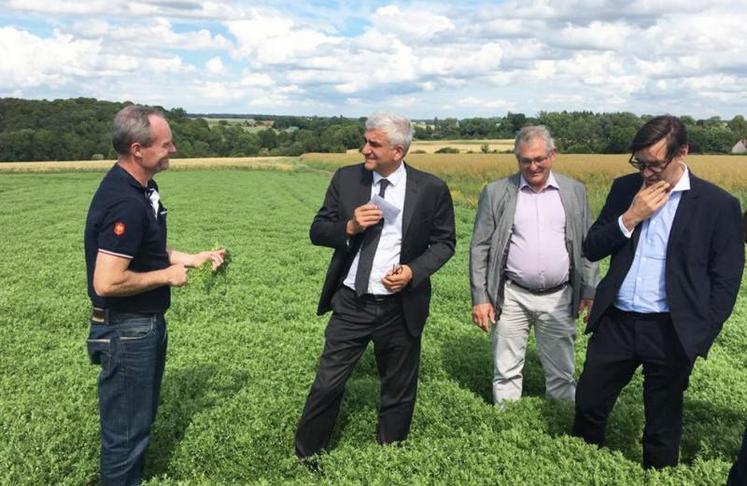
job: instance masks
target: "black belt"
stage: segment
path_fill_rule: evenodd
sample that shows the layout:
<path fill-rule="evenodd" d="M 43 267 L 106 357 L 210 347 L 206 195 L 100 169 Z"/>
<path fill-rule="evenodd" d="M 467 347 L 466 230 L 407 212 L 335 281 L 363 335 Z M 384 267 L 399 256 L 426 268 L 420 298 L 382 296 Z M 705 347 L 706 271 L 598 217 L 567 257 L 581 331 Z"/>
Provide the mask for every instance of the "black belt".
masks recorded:
<path fill-rule="evenodd" d="M 568 284 L 568 281 L 553 287 L 545 289 L 535 289 L 524 286 L 514 280 L 510 280 L 512 284 L 535 295 L 544 295 L 557 292 L 565 288 Z"/>
<path fill-rule="evenodd" d="M 344 285 L 343 284 L 342 289 L 354 294 L 356 298 L 366 301 L 370 302 L 379 303 L 389 302 L 400 298 L 400 293 L 386 294 L 363 294 L 362 296 L 358 296 L 354 290 Z"/>
<path fill-rule="evenodd" d="M 642 313 L 638 312 L 626 311 L 620 309 L 614 306 L 609 307 L 607 312 L 611 315 L 617 316 L 624 317 L 636 320 L 652 321 L 671 320 L 671 315 L 669 312 L 651 313 Z"/>

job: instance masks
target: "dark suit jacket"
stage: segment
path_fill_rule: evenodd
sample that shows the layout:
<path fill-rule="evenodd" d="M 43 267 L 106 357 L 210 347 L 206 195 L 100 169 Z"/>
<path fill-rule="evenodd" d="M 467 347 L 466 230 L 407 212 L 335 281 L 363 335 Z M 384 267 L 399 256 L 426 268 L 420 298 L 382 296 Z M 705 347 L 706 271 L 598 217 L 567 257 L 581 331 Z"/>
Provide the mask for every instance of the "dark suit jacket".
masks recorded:
<path fill-rule="evenodd" d="M 743 228 L 739 201 L 724 190 L 695 176 L 690 172 L 691 189 L 682 194 L 671 229 L 666 253 L 666 297 L 674 327 L 685 352 L 692 362 L 699 355 L 704 357 L 733 309 L 740 283 L 744 265 Z M 632 264 L 641 229 L 639 224 L 630 239 L 626 238 L 619 228 L 618 219 L 628 208 L 642 184 L 641 175 L 634 173 L 615 180 L 599 217 L 589 230 L 583 246 L 585 257 L 594 262 L 611 254 L 610 269 L 598 286 L 586 332 L 593 332 L 607 309 L 613 305 L 618 291 Z"/>
<path fill-rule="evenodd" d="M 404 205 L 400 263 L 409 265 L 413 273 L 413 279 L 401 292 L 404 317 L 410 333 L 416 337 L 421 334 L 428 314 L 431 291 L 430 276 L 452 257 L 456 242 L 453 205 L 450 193 L 445 183 L 436 177 L 406 165 L 407 175 Z M 336 171 L 328 188 L 323 205 L 315 217 L 310 229 L 310 237 L 313 244 L 335 248 L 327 273 L 318 307 L 319 315 L 331 310 L 331 297 L 342 283 L 362 242 L 364 231 L 349 239 L 346 233 L 346 225 L 356 208 L 370 201 L 373 173 L 365 169 L 362 164 L 340 168 Z"/>

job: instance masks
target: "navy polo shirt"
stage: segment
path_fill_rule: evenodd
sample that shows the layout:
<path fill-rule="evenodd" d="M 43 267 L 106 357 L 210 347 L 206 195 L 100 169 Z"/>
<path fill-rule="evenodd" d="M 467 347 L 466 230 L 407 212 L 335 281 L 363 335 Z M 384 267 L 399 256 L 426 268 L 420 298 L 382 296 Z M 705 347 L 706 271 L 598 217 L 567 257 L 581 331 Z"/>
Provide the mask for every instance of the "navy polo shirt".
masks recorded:
<path fill-rule="evenodd" d="M 167 268 L 170 264 L 167 248 L 166 208 L 159 202 L 157 216 L 149 199 L 151 189 L 158 189 L 153 179 L 148 182 L 148 187 L 144 187 L 123 168 L 116 163 L 102 180 L 94 196 L 89 209 L 84 236 L 89 297 L 95 307 L 131 312 L 149 313 L 164 312 L 170 305 L 170 286 L 164 286 L 126 297 L 102 297 L 96 294 L 93 288 L 93 276 L 97 254 L 101 252 L 131 260 L 128 269 L 135 272 L 145 272 Z"/>

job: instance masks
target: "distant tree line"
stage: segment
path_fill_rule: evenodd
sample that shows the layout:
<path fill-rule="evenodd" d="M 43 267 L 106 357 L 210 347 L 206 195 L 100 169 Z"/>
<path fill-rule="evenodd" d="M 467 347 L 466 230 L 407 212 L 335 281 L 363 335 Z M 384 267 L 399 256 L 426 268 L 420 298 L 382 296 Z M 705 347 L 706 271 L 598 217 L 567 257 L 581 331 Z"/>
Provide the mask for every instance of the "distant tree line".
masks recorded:
<path fill-rule="evenodd" d="M 178 151 L 177 157 L 214 157 L 272 155 L 299 155 L 306 152 L 340 152 L 361 146 L 365 118 L 287 116 L 273 115 L 189 115 L 181 107 L 164 111 L 170 121 Z M 49 101 L 0 98 L 0 161 L 115 159 L 116 155 L 110 143 L 110 128 L 114 114 L 126 104 L 82 98 Z M 416 121 L 415 138 L 423 140 L 513 138 L 521 127 L 530 124 L 544 124 L 551 130 L 561 151 L 568 153 L 625 153 L 635 132 L 650 117 L 626 113 L 562 112 L 540 112 L 535 118 L 519 113 L 509 113 L 504 117 L 458 119 L 452 118 Z M 728 122 L 716 117 L 698 121 L 688 116 L 683 117 L 690 134 L 692 152 L 707 153 L 728 153 L 737 140 L 747 137 L 747 122 L 740 114 Z"/>
<path fill-rule="evenodd" d="M 553 135 L 560 151 L 567 153 L 627 153 L 629 145 L 635 133 L 652 115 L 638 116 L 632 113 L 594 113 L 589 111 L 573 112 L 541 112 L 535 117 L 529 117 L 521 113 L 508 113 L 505 117 L 459 119 L 451 118 L 422 121 L 417 124 L 414 138 L 422 140 L 473 139 L 502 139 L 513 138 L 522 126 L 540 124 L 547 126 Z M 736 115 L 731 121 L 725 121 L 717 117 L 697 120 L 689 116 L 681 117 L 688 130 L 692 153 L 728 153 L 737 141 L 747 137 L 747 120 L 741 115 Z"/>
<path fill-rule="evenodd" d="M 265 155 L 299 155 L 306 152 L 341 152 L 361 146 L 364 119 L 348 119 L 340 117 L 289 117 L 254 115 L 257 119 L 270 122 L 267 127 L 253 127 L 247 122 L 209 121 L 201 117 L 189 116 L 181 107 L 170 110 L 163 110 L 170 122 L 178 152 L 176 157 L 235 157 Z M 126 104 L 82 98 L 49 101 L 0 98 L 0 161 L 89 160 L 117 158 L 110 140 L 111 123 L 115 114 Z M 252 115 L 247 115 L 235 118 L 248 118 Z"/>

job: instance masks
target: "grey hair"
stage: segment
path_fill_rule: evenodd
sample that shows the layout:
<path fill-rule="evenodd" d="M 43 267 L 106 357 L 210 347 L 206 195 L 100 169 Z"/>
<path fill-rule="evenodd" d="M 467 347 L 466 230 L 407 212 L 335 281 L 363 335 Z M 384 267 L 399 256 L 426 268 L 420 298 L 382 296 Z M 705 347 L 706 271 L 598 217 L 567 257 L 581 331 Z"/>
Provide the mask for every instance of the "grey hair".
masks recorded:
<path fill-rule="evenodd" d="M 120 110 L 115 116 L 112 127 L 111 137 L 113 146 L 117 153 L 124 155 L 129 154 L 131 144 L 138 143 L 144 146 L 149 146 L 153 141 L 149 116 L 154 115 L 166 118 L 159 109 L 140 105 L 129 105 Z"/>
<path fill-rule="evenodd" d="M 414 129 L 410 120 L 402 116 L 388 112 L 377 112 L 368 117 L 365 126 L 366 130 L 380 130 L 385 133 L 391 146 L 402 145 L 405 155 L 408 151 L 413 137 Z"/>
<path fill-rule="evenodd" d="M 524 144 L 528 144 L 533 140 L 538 138 L 544 141 L 546 148 L 548 152 L 555 150 L 556 148 L 554 140 L 550 134 L 549 130 L 543 125 L 538 125 L 534 126 L 526 126 L 520 129 L 515 138 L 514 153 L 518 158 L 519 151 L 519 147 Z"/>

